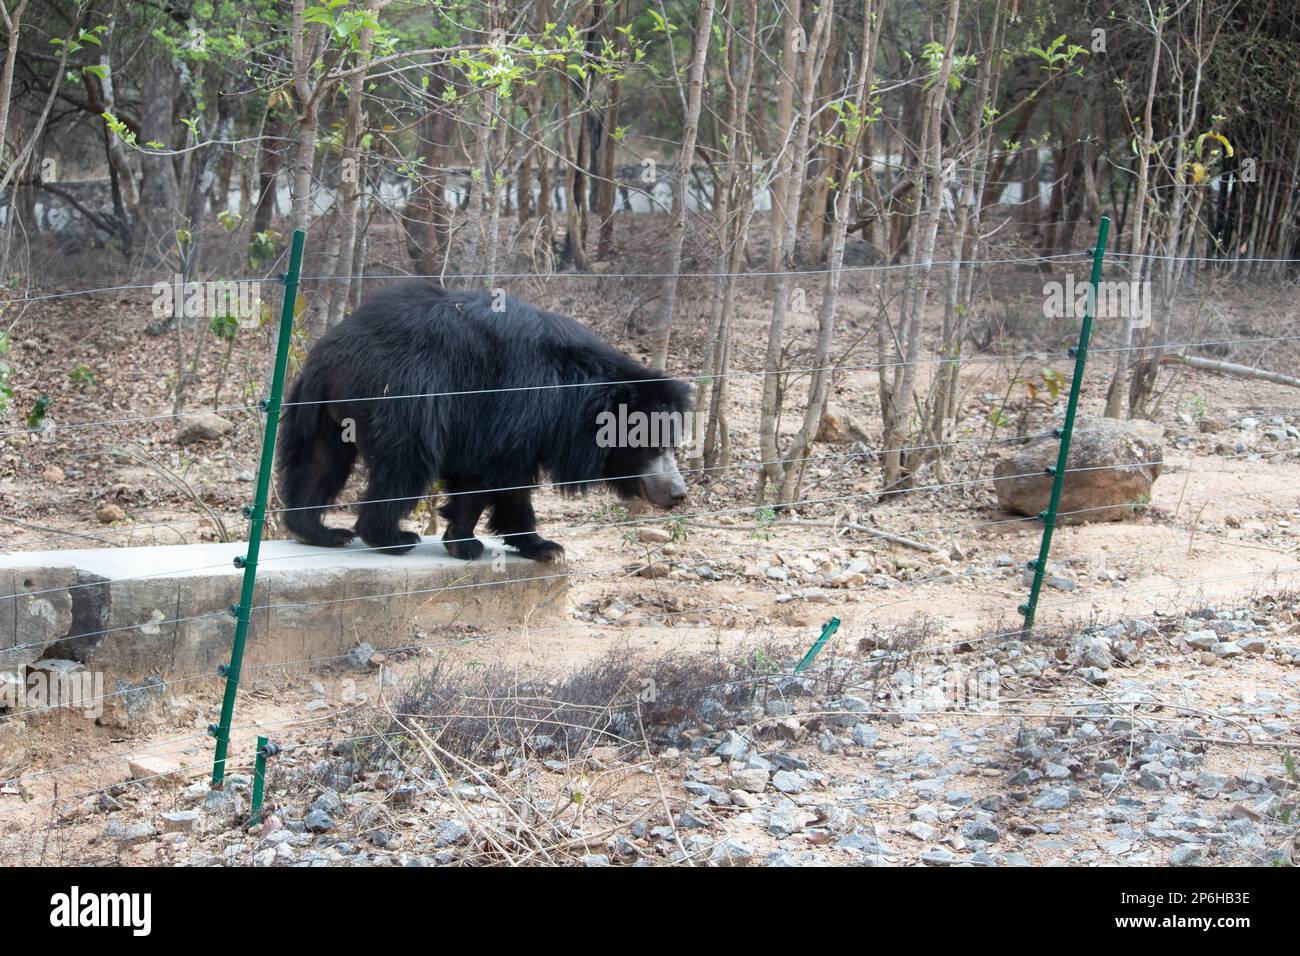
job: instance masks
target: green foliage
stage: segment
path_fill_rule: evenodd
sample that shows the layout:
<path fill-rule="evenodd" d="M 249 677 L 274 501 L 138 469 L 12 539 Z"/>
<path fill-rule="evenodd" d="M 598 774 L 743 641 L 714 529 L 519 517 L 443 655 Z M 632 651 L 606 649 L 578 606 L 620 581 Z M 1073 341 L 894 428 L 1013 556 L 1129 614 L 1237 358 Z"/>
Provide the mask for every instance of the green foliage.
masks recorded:
<path fill-rule="evenodd" d="M 89 366 L 84 363 L 79 363 L 72 371 L 69 376 L 70 381 L 76 388 L 84 388 L 95 383 L 95 376 Z"/>
<path fill-rule="evenodd" d="M 671 540 L 678 543 L 687 541 L 689 537 L 689 528 L 687 518 L 683 516 L 671 518 L 668 522 L 668 529 Z"/>
<path fill-rule="evenodd" d="M 90 45 L 98 47 L 102 46 L 100 35 L 108 30 L 108 26 L 101 24 L 89 30 L 81 29 L 75 38 L 68 40 L 60 38 L 50 38 L 49 43 L 62 53 L 65 49 L 69 57 L 82 50 L 85 46 Z"/>
<path fill-rule="evenodd" d="M 1067 35 L 1062 33 L 1052 41 L 1045 49 L 1035 46 L 1029 46 L 1028 52 L 1040 58 L 1044 64 L 1041 68 L 1045 71 L 1055 73 L 1073 66 L 1080 55 L 1086 56 L 1090 54 L 1086 48 L 1073 44 L 1066 45 Z M 1081 76 L 1083 67 L 1079 67 L 1077 71 Z"/>
<path fill-rule="evenodd" d="M 13 371 L 11 366 L 0 359 L 0 419 L 6 415 L 14 394 L 12 387 L 8 380 Z M 10 338 L 8 332 L 0 332 L 0 355 L 8 354 L 10 347 Z"/>
<path fill-rule="evenodd" d="M 261 270 L 273 259 L 276 253 L 276 243 L 279 237 L 278 233 L 268 229 L 254 234 L 250 241 L 248 249 L 248 261 L 251 268 L 255 270 Z"/>
<path fill-rule="evenodd" d="M 125 123 L 109 112 L 105 111 L 101 114 L 110 132 L 119 138 L 129 147 L 138 148 L 135 133 L 129 129 Z"/>
<path fill-rule="evenodd" d="M 219 339 L 226 341 L 233 341 L 237 336 L 239 328 L 239 318 L 232 315 L 218 315 L 211 318 L 209 322 L 209 330 Z"/>
<path fill-rule="evenodd" d="M 359 5 L 353 5 L 347 0 L 327 0 L 324 4 L 306 8 L 303 15 L 305 24 L 318 24 L 324 27 L 330 42 L 337 46 L 353 50 L 358 48 L 361 35 L 366 29 L 372 30 L 372 43 L 376 50 L 385 51 L 396 39 L 382 27 L 378 17 Z"/>
<path fill-rule="evenodd" d="M 942 43 L 930 41 L 923 47 L 921 57 L 926 64 L 930 75 L 925 87 L 928 91 L 934 84 L 942 67 L 946 51 Z M 978 58 L 973 55 L 954 55 L 947 83 L 950 90 L 955 91 L 961 88 L 964 72 L 978 63 Z"/>
<path fill-rule="evenodd" d="M 36 400 L 26 418 L 26 424 L 29 429 L 34 429 L 39 428 L 45 418 L 48 411 L 52 404 L 52 400 L 42 395 Z"/>
<path fill-rule="evenodd" d="M 754 649 L 751 656 L 750 666 L 757 675 L 767 676 L 777 672 L 780 668 L 779 663 L 771 658 L 764 648 L 759 647 Z"/>

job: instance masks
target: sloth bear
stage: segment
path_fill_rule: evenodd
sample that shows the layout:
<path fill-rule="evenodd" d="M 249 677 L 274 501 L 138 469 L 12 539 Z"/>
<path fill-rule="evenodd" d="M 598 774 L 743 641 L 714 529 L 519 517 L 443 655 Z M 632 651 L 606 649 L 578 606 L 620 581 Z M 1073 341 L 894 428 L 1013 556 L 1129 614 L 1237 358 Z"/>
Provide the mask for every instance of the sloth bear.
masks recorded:
<path fill-rule="evenodd" d="M 603 483 L 625 500 L 642 499 L 666 511 L 684 499 L 686 490 L 673 453 L 682 429 L 652 429 L 650 439 L 610 441 L 600 425 L 613 415 L 625 420 L 681 421 L 689 410 L 690 386 L 634 362 L 571 318 L 534 308 L 498 293 L 452 291 L 426 281 L 406 280 L 377 291 L 315 344 L 289 394 L 280 428 L 278 472 L 286 526 L 304 544 L 339 547 L 359 535 L 370 548 L 396 555 L 408 551 L 421 539 L 398 524 L 435 485 L 446 496 L 444 546 L 456 557 L 471 561 L 484 551 L 473 530 L 484 510 L 490 511 L 489 527 L 524 557 L 539 561 L 563 561 L 563 547 L 537 535 L 531 492 L 543 475 L 571 496 Z M 325 527 L 321 516 L 343 488 L 360 454 L 369 477 L 355 529 Z"/>

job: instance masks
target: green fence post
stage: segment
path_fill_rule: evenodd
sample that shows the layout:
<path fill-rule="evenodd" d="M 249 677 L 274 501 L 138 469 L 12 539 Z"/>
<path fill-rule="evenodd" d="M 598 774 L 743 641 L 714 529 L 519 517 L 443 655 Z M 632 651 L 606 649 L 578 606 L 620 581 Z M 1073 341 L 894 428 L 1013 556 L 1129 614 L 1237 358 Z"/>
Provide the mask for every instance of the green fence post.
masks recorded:
<path fill-rule="evenodd" d="M 251 803 L 251 808 L 249 824 L 250 828 L 256 826 L 261 822 L 267 760 L 279 753 L 279 748 L 264 736 L 259 736 L 257 746 Z"/>
<path fill-rule="evenodd" d="M 1028 563 L 1028 568 L 1034 572 L 1028 601 L 1017 608 L 1024 618 L 1023 630 L 1027 633 L 1032 629 L 1042 586 L 1048 565 L 1049 552 L 1056 521 L 1085 367 L 1104 255 L 1111 219 L 1103 216 L 1100 220 L 1096 245 L 1092 251 L 1092 267 L 1085 312 L 1081 326 L 1077 346 L 1069 351 L 1075 361 L 1064 424 L 1055 431 L 1060 440 L 1057 464 L 1046 470 L 1053 479 L 1048 508 L 1038 516 L 1043 523 L 1043 532 L 1037 559 Z"/>
<path fill-rule="evenodd" d="M 801 673 L 812 664 L 829 639 L 839 627 L 841 622 L 837 617 L 832 617 L 824 626 L 818 638 L 809 649 L 796 667 L 794 673 Z"/>
<path fill-rule="evenodd" d="M 216 739 L 212 784 L 213 789 L 220 787 L 225 773 L 231 725 L 254 594 L 258 558 L 267 505 L 275 445 L 295 309 L 305 236 L 301 229 L 293 233 L 288 271 L 282 276 L 285 287 L 279 327 L 275 362 L 269 397 L 261 403 L 267 416 L 254 504 L 244 512 L 250 519 L 249 538 L 246 556 L 234 558 L 235 566 L 244 570 L 240 602 L 228 610 L 237 619 L 230 662 L 221 669 L 226 679 L 220 722 L 209 727 L 209 731 Z"/>

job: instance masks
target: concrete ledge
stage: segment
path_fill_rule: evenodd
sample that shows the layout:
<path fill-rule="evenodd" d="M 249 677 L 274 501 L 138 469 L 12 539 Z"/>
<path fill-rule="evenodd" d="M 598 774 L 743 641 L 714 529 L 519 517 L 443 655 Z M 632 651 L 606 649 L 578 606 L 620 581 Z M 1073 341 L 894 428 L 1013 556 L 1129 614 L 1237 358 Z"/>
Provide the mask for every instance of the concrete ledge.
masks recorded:
<path fill-rule="evenodd" d="M 246 542 L 209 544 L 15 553 L 0 557 L 0 670 L 16 670 L 44 657 L 76 660 L 105 675 L 107 683 L 208 674 L 229 658 L 235 623 L 225 608 L 238 601 L 243 574 L 232 561 L 246 552 Z M 342 549 L 315 548 L 287 540 L 263 542 L 245 664 L 272 664 L 345 654 L 363 640 L 379 649 L 411 643 L 415 631 L 455 624 L 506 626 L 542 620 L 563 612 L 568 583 L 564 566 L 523 560 L 486 537 L 484 557 L 469 563 L 451 557 L 436 539 L 426 538 L 412 551 L 399 557 L 368 551 L 359 542 Z"/>

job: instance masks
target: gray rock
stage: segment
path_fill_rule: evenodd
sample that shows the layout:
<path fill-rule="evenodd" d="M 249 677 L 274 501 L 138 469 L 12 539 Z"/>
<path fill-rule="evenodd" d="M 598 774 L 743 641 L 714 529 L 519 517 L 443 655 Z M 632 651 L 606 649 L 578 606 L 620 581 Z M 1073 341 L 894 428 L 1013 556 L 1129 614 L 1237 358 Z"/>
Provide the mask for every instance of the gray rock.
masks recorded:
<path fill-rule="evenodd" d="M 911 823 L 905 828 L 905 832 L 923 842 L 929 843 L 935 841 L 940 835 L 941 831 L 936 828 L 918 820 Z"/>
<path fill-rule="evenodd" d="M 161 815 L 162 823 L 163 832 L 191 832 L 197 829 L 200 821 L 200 815 L 197 811 L 187 810 L 185 811 L 168 812 Z"/>
<path fill-rule="evenodd" d="M 1047 788 L 1031 803 L 1034 808 L 1042 810 L 1064 810 L 1071 804 L 1071 795 L 1069 790 L 1064 788 Z"/>
<path fill-rule="evenodd" d="M 320 809 L 311 809 L 304 819 L 304 825 L 310 832 L 322 833 L 328 832 L 334 828 L 334 822 L 328 813 Z"/>
<path fill-rule="evenodd" d="M 805 821 L 804 812 L 795 807 L 783 807 L 770 812 L 768 822 L 768 831 L 779 837 L 785 837 L 801 831 L 805 828 Z"/>
<path fill-rule="evenodd" d="M 1081 641 L 1077 648 L 1080 662 L 1085 666 L 1103 669 L 1108 669 L 1114 664 L 1109 641 L 1103 637 L 1091 637 Z"/>
<path fill-rule="evenodd" d="M 469 829 L 466 824 L 458 820 L 445 820 L 439 822 L 436 829 L 435 845 L 438 849 L 462 844 L 467 841 L 469 834 Z"/>
<path fill-rule="evenodd" d="M 885 857 L 892 855 L 893 851 L 887 846 L 881 843 L 874 834 L 864 831 L 858 831 L 841 837 L 837 842 L 837 848 L 860 850 L 871 855 Z"/>
<path fill-rule="evenodd" d="M 117 820 L 111 820 L 105 830 L 104 837 L 116 841 L 120 847 L 127 847 L 145 842 L 157 836 L 157 831 L 152 823 L 144 822 L 126 825 Z"/>
<path fill-rule="evenodd" d="M 851 737 L 854 743 L 859 746 L 864 748 L 871 747 L 879 740 L 879 731 L 867 724 L 863 723 L 859 723 L 852 728 Z"/>
<path fill-rule="evenodd" d="M 1193 867 L 1203 865 L 1205 857 L 1205 848 L 1201 845 L 1184 843 L 1173 849 L 1169 859 L 1170 865 L 1178 867 Z"/>
<path fill-rule="evenodd" d="M 1000 841 L 1001 837 L 1000 831 L 992 823 L 973 821 L 962 825 L 960 829 L 961 835 L 968 840 L 975 840 L 987 843 L 996 843 Z"/>
<path fill-rule="evenodd" d="M 340 812 L 343 806 L 342 800 L 336 791 L 326 790 L 311 805 L 310 810 L 322 812 L 332 817 Z"/>
<path fill-rule="evenodd" d="M 726 838 L 714 847 L 709 859 L 710 864 L 716 867 L 741 867 L 748 866 L 755 856 L 755 851 L 745 844 L 730 838 Z"/>
<path fill-rule="evenodd" d="M 349 666 L 359 669 L 367 669 L 375 652 L 374 647 L 367 642 L 362 642 L 355 647 L 348 653 L 346 661 Z"/>
<path fill-rule="evenodd" d="M 772 786 L 780 792 L 788 794 L 796 794 L 804 790 L 804 780 L 796 774 L 783 770 L 775 772 L 771 780 Z"/>
<path fill-rule="evenodd" d="M 686 781 L 683 786 L 690 793 L 698 797 L 702 797 L 710 803 L 719 806 L 729 806 L 733 802 L 726 792 L 718 787 L 696 781 Z"/>
<path fill-rule="evenodd" d="M 727 759 L 738 759 L 748 752 L 750 744 L 739 734 L 733 730 L 727 732 L 726 738 L 714 751 L 714 755 Z"/>
<path fill-rule="evenodd" d="M 766 788 L 769 777 L 767 770 L 756 769 L 745 769 L 734 772 L 731 777 L 731 786 L 736 789 L 752 793 L 762 793 Z"/>

